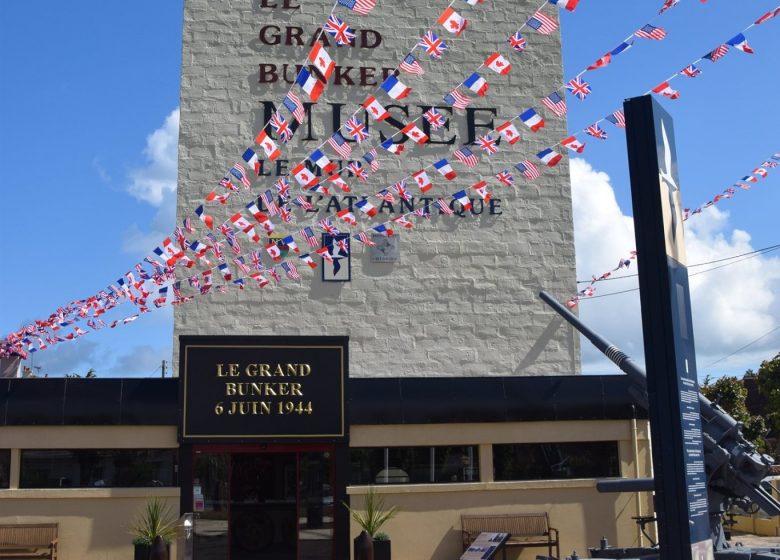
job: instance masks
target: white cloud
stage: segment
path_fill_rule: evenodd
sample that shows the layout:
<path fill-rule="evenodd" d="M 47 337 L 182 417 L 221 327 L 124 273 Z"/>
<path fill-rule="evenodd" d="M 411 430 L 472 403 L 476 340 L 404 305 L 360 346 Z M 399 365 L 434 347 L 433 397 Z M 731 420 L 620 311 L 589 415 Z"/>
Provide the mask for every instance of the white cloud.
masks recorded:
<path fill-rule="evenodd" d="M 179 108 L 177 107 L 166 118 L 163 126 L 152 132 L 146 139 L 146 146 L 143 152 L 148 161 L 147 166 L 129 171 L 131 181 L 127 188 L 128 192 L 133 196 L 138 199 L 158 207 L 164 202 L 166 193 L 172 193 L 176 192 L 178 134 L 179 130 Z"/>
<path fill-rule="evenodd" d="M 695 274 L 712 266 L 689 267 L 692 305 L 699 374 L 712 373 L 712 369 L 703 370 L 705 366 L 759 337 L 780 323 L 780 258 L 758 256 L 754 258 L 704 274 Z M 584 159 L 572 159 L 571 169 L 578 279 L 585 279 L 615 268 L 619 258 L 625 256 L 635 247 L 632 218 L 623 214 L 616 202 L 609 176 L 592 168 Z M 585 301 L 580 304 L 580 316 L 585 323 L 631 356 L 639 363 L 644 362 L 639 299 L 638 291 Z M 754 251 L 749 233 L 729 227 L 728 213 L 712 207 L 686 222 L 686 242 L 689 265 Z M 717 368 L 730 367 L 735 374 L 749 367 L 756 368 L 761 360 L 773 356 L 776 350 L 772 337 L 768 337 L 745 352 L 719 364 Z M 616 371 L 589 342 L 582 340 L 583 371 L 589 373 Z M 597 295 L 637 288 L 636 278 L 601 282 L 597 284 Z M 633 265 L 631 271 L 614 274 L 618 276 L 637 272 Z"/>

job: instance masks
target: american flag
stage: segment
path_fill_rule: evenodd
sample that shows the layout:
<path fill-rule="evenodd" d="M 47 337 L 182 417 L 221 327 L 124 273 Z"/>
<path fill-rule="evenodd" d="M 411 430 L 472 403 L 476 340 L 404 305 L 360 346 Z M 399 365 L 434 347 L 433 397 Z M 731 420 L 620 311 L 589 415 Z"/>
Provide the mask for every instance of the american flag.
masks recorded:
<path fill-rule="evenodd" d="M 392 204 L 395 203 L 395 199 L 392 193 L 386 189 L 384 189 L 380 191 L 374 195 L 387 202 Z"/>
<path fill-rule="evenodd" d="M 437 35 L 430 30 L 429 29 L 418 42 L 418 46 L 422 47 L 425 53 L 430 55 L 432 59 L 439 59 L 448 47 L 444 41 L 440 39 Z"/>
<path fill-rule="evenodd" d="M 232 260 L 236 265 L 243 273 L 248 274 L 252 271 L 251 270 L 250 267 L 246 264 L 244 258 L 240 256 Z"/>
<path fill-rule="evenodd" d="M 363 15 L 367 15 L 374 8 L 376 4 L 376 0 L 337 0 L 338 4 L 347 8 L 356 13 Z"/>
<path fill-rule="evenodd" d="M 662 40 L 667 36 L 666 31 L 662 28 L 647 24 L 633 34 L 640 38 L 655 40 Z"/>
<path fill-rule="evenodd" d="M 301 278 L 297 268 L 293 263 L 288 261 L 284 261 L 281 265 L 281 267 L 285 272 L 290 280 L 300 280 Z"/>
<path fill-rule="evenodd" d="M 477 158 L 468 148 L 464 146 L 453 153 L 453 156 L 460 161 L 469 168 L 472 168 L 478 165 L 479 162 Z"/>
<path fill-rule="evenodd" d="M 527 25 L 538 32 L 545 35 L 551 34 L 556 30 L 558 26 L 556 21 L 540 11 L 538 11 L 527 21 Z"/>
<path fill-rule="evenodd" d="M 239 255 L 241 254 L 241 247 L 239 242 L 236 236 L 231 231 L 230 234 L 226 236 L 226 240 L 234 254 Z"/>
<path fill-rule="evenodd" d="M 568 82 L 566 85 L 567 90 L 573 95 L 579 99 L 584 100 L 592 91 L 589 84 L 583 80 L 579 77 L 576 77 Z"/>
<path fill-rule="evenodd" d="M 285 200 L 289 199 L 289 181 L 283 177 L 278 180 L 275 184 L 275 186 L 280 197 L 281 197 Z"/>
<path fill-rule="evenodd" d="M 350 146 L 339 132 L 335 132 L 327 141 L 328 145 L 330 145 L 340 156 L 344 158 L 348 158 L 351 154 L 351 148 Z"/>
<path fill-rule="evenodd" d="M 445 122 L 443 115 L 435 108 L 432 108 L 424 113 L 424 117 L 431 126 L 433 130 L 437 130 L 443 126 L 444 126 Z"/>
<path fill-rule="evenodd" d="M 607 139 L 607 132 L 600 127 L 599 127 L 598 123 L 594 123 L 586 128 L 586 133 L 596 138 L 603 140 Z"/>
<path fill-rule="evenodd" d="M 454 211 L 450 208 L 447 202 L 443 199 L 440 198 L 433 202 L 433 205 L 437 207 L 443 214 L 448 215 L 453 215 Z"/>
<path fill-rule="evenodd" d="M 270 123 L 275 132 L 279 135 L 279 139 L 283 144 L 288 142 L 292 138 L 293 134 L 286 119 L 277 111 L 271 115 Z"/>
<path fill-rule="evenodd" d="M 252 185 L 247 175 L 244 167 L 241 164 L 237 163 L 230 168 L 230 173 L 242 183 L 247 189 Z"/>
<path fill-rule="evenodd" d="M 313 208 L 313 205 L 304 197 L 299 195 L 293 200 L 293 204 L 305 210 L 309 210 Z"/>
<path fill-rule="evenodd" d="M 380 169 L 376 148 L 373 148 L 367 152 L 363 156 L 364 160 L 368 163 L 373 173 Z"/>
<path fill-rule="evenodd" d="M 376 245 L 369 237 L 365 232 L 360 232 L 354 236 L 355 239 L 362 243 L 363 243 L 368 246 L 372 246 Z"/>
<path fill-rule="evenodd" d="M 348 168 L 351 173 L 355 176 L 362 182 L 368 182 L 368 175 L 360 162 L 355 161 L 348 164 Z"/>
<path fill-rule="evenodd" d="M 699 76 L 701 74 L 701 70 L 695 65 L 692 64 L 682 69 L 680 73 L 686 76 L 691 78 Z"/>
<path fill-rule="evenodd" d="M 728 50 L 728 46 L 726 44 L 722 44 L 709 53 L 703 56 L 702 58 L 706 58 L 713 62 L 718 60 L 727 54 Z"/>
<path fill-rule="evenodd" d="M 269 189 L 260 195 L 260 198 L 265 205 L 268 210 L 270 215 L 274 216 L 279 214 L 279 208 L 274 198 L 272 191 Z"/>
<path fill-rule="evenodd" d="M 322 219 L 318 222 L 318 226 L 326 233 L 333 235 L 337 235 L 341 232 L 331 223 L 330 219 L 326 217 Z"/>
<path fill-rule="evenodd" d="M 604 118 L 619 128 L 626 128 L 626 123 L 624 114 L 622 110 L 618 110 L 607 116 Z"/>
<path fill-rule="evenodd" d="M 305 112 L 304 107 L 299 98 L 290 90 L 283 101 L 284 106 L 285 106 L 299 123 L 303 123 L 305 116 Z"/>
<path fill-rule="evenodd" d="M 552 111 L 556 115 L 560 117 L 566 113 L 567 109 L 565 99 L 560 96 L 557 92 L 554 92 L 542 99 L 543 105 Z"/>
<path fill-rule="evenodd" d="M 489 134 L 482 136 L 477 139 L 479 146 L 487 155 L 491 155 L 495 154 L 498 150 L 496 142 Z"/>
<path fill-rule="evenodd" d="M 508 41 L 512 49 L 518 52 L 522 52 L 526 47 L 526 41 L 520 32 L 516 31 L 513 35 L 509 37 Z"/>
<path fill-rule="evenodd" d="M 331 13 L 323 29 L 325 32 L 334 37 L 338 46 L 347 45 L 351 43 L 355 38 L 354 30 L 349 27 L 344 21 L 332 14 Z"/>
<path fill-rule="evenodd" d="M 421 65 L 417 61 L 410 53 L 403 60 L 400 64 L 399 68 L 404 71 L 410 74 L 417 75 L 423 75 L 425 72 Z"/>
<path fill-rule="evenodd" d="M 367 130 L 365 126 L 360 120 L 353 116 L 345 122 L 345 127 L 350 136 L 360 144 L 365 140 L 368 139 L 368 135 Z"/>
<path fill-rule="evenodd" d="M 183 221 L 183 225 L 185 229 L 188 233 L 194 233 L 194 229 L 192 225 L 191 216 L 186 216 Z"/>
<path fill-rule="evenodd" d="M 444 98 L 445 103 L 459 109 L 464 109 L 471 103 L 471 99 L 467 96 L 460 93 L 458 89 L 453 90 L 447 95 Z"/>
<path fill-rule="evenodd" d="M 495 178 L 500 182 L 508 186 L 514 186 L 514 178 L 508 170 L 504 170 L 495 175 Z"/>
<path fill-rule="evenodd" d="M 524 160 L 515 166 L 521 173 L 524 177 L 530 180 L 533 180 L 540 177 L 541 175 L 537 167 L 533 163 L 528 160 Z"/>

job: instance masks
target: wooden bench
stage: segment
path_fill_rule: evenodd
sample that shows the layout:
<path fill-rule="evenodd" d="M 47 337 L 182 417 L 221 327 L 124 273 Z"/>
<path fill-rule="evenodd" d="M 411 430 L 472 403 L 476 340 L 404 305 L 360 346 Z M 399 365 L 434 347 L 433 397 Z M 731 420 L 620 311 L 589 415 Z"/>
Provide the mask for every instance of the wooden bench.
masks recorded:
<path fill-rule="evenodd" d="M 43 524 L 0 524 L 0 558 L 24 559 L 29 558 L 41 558 L 56 560 L 57 556 L 57 543 L 58 523 L 47 523 Z"/>
<path fill-rule="evenodd" d="M 560 547 L 558 530 L 549 526 L 548 513 L 518 513 L 516 514 L 503 514 L 465 515 L 461 516 L 463 542 L 464 551 L 481 532 L 510 533 L 510 537 L 504 546 L 511 547 L 548 547 L 548 556 L 553 556 L 553 547 L 555 547 L 555 558 L 560 558 Z"/>

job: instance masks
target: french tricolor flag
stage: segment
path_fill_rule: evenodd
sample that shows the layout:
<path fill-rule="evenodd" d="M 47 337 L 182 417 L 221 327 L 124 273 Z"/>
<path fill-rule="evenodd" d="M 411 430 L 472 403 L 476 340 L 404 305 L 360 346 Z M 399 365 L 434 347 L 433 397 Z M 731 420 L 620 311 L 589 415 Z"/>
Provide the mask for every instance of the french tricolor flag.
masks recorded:
<path fill-rule="evenodd" d="M 372 230 L 379 234 L 388 237 L 394 235 L 394 232 L 392 228 L 388 227 L 384 224 L 377 225 Z"/>
<path fill-rule="evenodd" d="M 404 149 L 404 145 L 399 143 L 394 143 L 391 137 L 385 141 L 380 145 L 387 151 L 396 155 L 400 155 Z"/>
<path fill-rule="evenodd" d="M 457 174 L 450 165 L 446 158 L 438 161 L 433 164 L 437 171 L 442 175 L 448 180 L 452 180 L 457 177 Z"/>
<path fill-rule="evenodd" d="M 307 68 L 302 68 L 296 79 L 296 83 L 309 95 L 311 101 L 316 102 L 319 96 L 323 93 L 325 83 L 323 82 L 311 74 Z"/>
<path fill-rule="evenodd" d="M 317 267 L 316 263 L 308 252 L 305 254 L 300 256 L 299 259 L 303 262 L 307 264 L 310 268 L 315 268 Z"/>
<path fill-rule="evenodd" d="M 331 173 L 335 168 L 336 170 L 337 165 L 329 160 L 329 159 L 321 150 L 317 149 L 308 158 L 319 167 L 326 173 Z"/>
<path fill-rule="evenodd" d="M 458 201 L 461 205 L 464 211 L 469 211 L 472 207 L 471 201 L 463 189 L 453 194 L 453 198 Z"/>
<path fill-rule="evenodd" d="M 568 11 L 573 12 L 578 4 L 580 0 L 549 0 L 549 3 L 556 5 L 560 8 L 565 9 Z"/>
<path fill-rule="evenodd" d="M 727 44 L 741 51 L 749 54 L 753 54 L 754 50 L 748 45 L 746 38 L 744 34 L 740 33 L 728 41 L 727 40 Z"/>
<path fill-rule="evenodd" d="M 489 86 L 485 79 L 475 72 L 471 75 L 464 81 L 464 85 L 476 93 L 480 96 L 484 96 L 488 90 Z"/>
<path fill-rule="evenodd" d="M 242 157 L 247 164 L 253 169 L 255 173 L 259 176 L 262 168 L 258 157 L 256 153 L 249 147 L 244 153 Z"/>
<path fill-rule="evenodd" d="M 381 88 L 392 98 L 397 100 L 405 98 L 411 90 L 411 88 L 405 85 L 394 76 L 391 75 L 382 83 Z"/>
<path fill-rule="evenodd" d="M 355 207 L 356 207 L 361 211 L 368 215 L 369 217 L 373 217 L 377 215 L 377 211 L 376 207 L 367 200 L 363 199 L 355 203 Z"/>
<path fill-rule="evenodd" d="M 545 126 L 545 121 L 532 107 L 519 115 L 519 117 L 523 122 L 527 126 L 533 131 L 531 132 L 536 132 Z"/>
<path fill-rule="evenodd" d="M 549 167 L 554 167 L 559 163 L 562 158 L 561 154 L 558 153 L 551 149 L 546 149 L 536 155 L 538 158 Z"/>

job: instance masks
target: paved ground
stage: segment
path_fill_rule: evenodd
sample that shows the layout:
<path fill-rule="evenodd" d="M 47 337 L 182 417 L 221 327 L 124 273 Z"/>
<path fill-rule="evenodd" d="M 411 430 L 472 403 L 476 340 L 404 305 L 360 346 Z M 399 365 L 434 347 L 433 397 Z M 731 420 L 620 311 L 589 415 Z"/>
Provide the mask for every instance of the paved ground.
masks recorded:
<path fill-rule="evenodd" d="M 769 547 L 780 548 L 780 537 L 772 537 L 760 536 L 742 533 L 734 532 L 733 531 L 730 542 L 732 546 L 736 546 L 739 543 L 747 547 L 758 547 L 765 548 Z"/>

